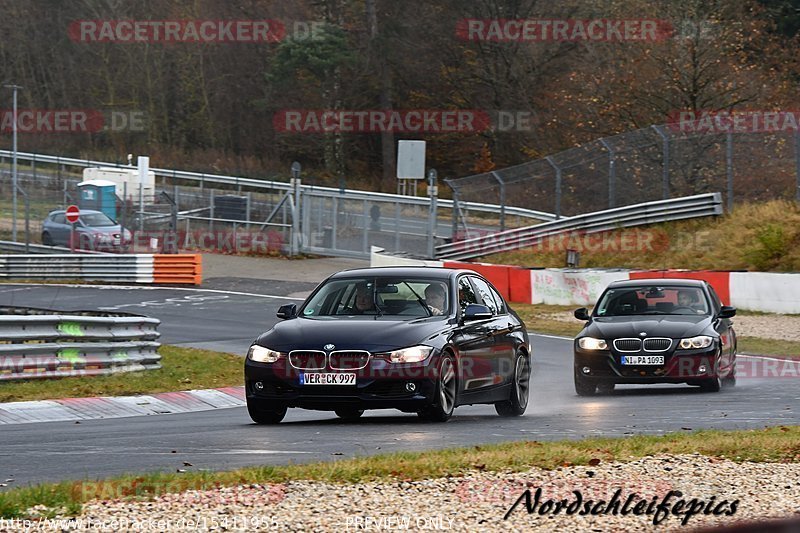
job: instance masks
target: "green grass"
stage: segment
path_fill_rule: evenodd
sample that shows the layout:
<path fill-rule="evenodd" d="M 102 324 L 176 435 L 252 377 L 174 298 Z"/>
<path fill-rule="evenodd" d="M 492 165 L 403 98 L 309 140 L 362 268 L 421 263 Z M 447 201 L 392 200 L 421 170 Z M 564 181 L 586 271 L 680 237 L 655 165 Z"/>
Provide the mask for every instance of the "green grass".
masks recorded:
<path fill-rule="evenodd" d="M 0 402 L 54 399 L 70 397 L 116 396 L 170 392 L 177 390 L 201 389 L 243 385 L 243 358 L 234 355 L 198 349 L 163 345 L 159 349 L 162 359 L 162 369 L 105 376 L 89 377 L 72 377 L 53 380 L 32 380 L 17 382 L 7 382 L 0 384 Z"/>
<path fill-rule="evenodd" d="M 64 482 L 17 488 L 0 494 L 0 517 L 27 517 L 27 509 L 35 505 L 46 505 L 45 515 L 78 513 L 83 503 L 95 499 L 127 498 L 132 499 L 147 499 L 164 493 L 242 484 L 271 484 L 297 480 L 314 480 L 338 483 L 355 483 L 369 481 L 404 481 L 463 475 L 477 471 L 523 471 L 535 467 L 551 469 L 561 466 L 586 465 L 593 459 L 604 461 L 624 461 L 661 453 L 679 454 L 698 453 L 708 456 L 728 458 L 735 461 L 782 462 L 800 462 L 800 426 L 782 426 L 760 430 L 736 431 L 704 431 L 668 434 L 664 436 L 634 436 L 626 438 L 595 438 L 578 441 L 540 442 L 536 441 L 514 442 L 426 452 L 401 452 L 385 455 L 303 465 L 259 466 L 224 472 L 159 473 L 121 476 L 101 481 Z"/>

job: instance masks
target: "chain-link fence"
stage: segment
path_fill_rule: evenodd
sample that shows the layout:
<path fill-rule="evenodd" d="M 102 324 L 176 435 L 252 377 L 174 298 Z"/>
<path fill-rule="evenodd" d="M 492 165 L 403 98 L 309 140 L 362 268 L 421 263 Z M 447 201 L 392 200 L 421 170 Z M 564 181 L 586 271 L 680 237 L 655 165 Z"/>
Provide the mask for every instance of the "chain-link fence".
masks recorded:
<path fill-rule="evenodd" d="M 778 199 L 800 199 L 800 134 L 795 131 L 772 133 L 691 133 L 677 123 L 646 128 L 594 141 L 539 160 L 491 172 L 446 181 L 459 201 L 478 201 L 552 212 L 559 216 L 572 216 L 608 208 L 709 192 L 722 192 L 728 209 L 738 202 Z"/>

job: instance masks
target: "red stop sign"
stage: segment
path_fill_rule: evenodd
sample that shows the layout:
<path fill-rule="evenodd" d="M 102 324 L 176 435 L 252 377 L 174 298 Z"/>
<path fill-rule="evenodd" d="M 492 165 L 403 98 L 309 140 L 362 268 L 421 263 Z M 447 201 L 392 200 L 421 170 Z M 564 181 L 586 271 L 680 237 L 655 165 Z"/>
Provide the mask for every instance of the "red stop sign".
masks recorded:
<path fill-rule="evenodd" d="M 65 214 L 66 220 L 70 223 L 76 223 L 79 219 L 80 213 L 80 209 L 76 205 L 71 205 L 67 207 Z"/>

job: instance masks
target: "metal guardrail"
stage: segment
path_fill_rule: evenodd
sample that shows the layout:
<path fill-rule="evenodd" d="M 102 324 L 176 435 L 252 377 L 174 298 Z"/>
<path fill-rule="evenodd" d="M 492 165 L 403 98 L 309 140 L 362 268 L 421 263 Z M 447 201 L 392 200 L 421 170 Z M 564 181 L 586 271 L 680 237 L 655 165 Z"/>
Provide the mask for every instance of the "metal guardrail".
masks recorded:
<path fill-rule="evenodd" d="M 29 243 L 30 244 L 8 241 L 0 241 L 0 251 L 13 253 L 36 254 L 59 254 L 72 253 L 71 249 L 65 247 L 41 245 Z M 76 250 L 76 253 L 100 255 L 111 255 L 106 252 L 87 250 Z"/>
<path fill-rule="evenodd" d="M 0 381 L 101 375 L 161 368 L 161 356 L 156 352 L 159 346 L 158 319 L 117 313 L 81 312 L 61 312 L 29 308 L 7 307 L 0 310 Z"/>
<path fill-rule="evenodd" d="M 185 284 L 199 285 L 202 281 L 202 257 L 198 254 L 105 254 L 99 255 L 65 254 L 37 255 L 22 254 L 18 255 L 0 255 L 0 279 L 17 279 L 34 280 L 39 279 L 100 281 L 104 282 L 127 283 Z"/>
<path fill-rule="evenodd" d="M 0 255 L 0 279 L 77 279 L 97 281 L 137 283 L 152 283 L 154 274 L 154 256 L 150 254 L 112 254 L 94 255 L 72 254 L 32 255 L 25 254 L 21 255 Z"/>
<path fill-rule="evenodd" d="M 500 252 L 508 251 L 538 244 L 545 238 L 569 231 L 582 231 L 592 233 L 655 223 L 707 216 L 717 216 L 723 214 L 722 197 L 720 193 L 710 193 L 679 198 L 649 202 L 585 214 L 527 227 L 514 229 L 441 245 L 436 248 L 436 259 L 464 260 Z"/>
<path fill-rule="evenodd" d="M 294 188 L 289 182 L 266 180 L 156 168 L 149 168 L 157 176 L 196 182 L 201 187 L 207 184 L 217 184 L 237 187 L 248 187 L 252 189 L 293 192 Z M 359 200 L 392 201 L 399 199 L 406 203 L 428 206 L 431 200 L 427 197 L 414 197 L 384 193 L 333 188 L 307 185 L 299 185 L 299 193 L 312 192 L 325 193 L 339 198 Z M 516 216 L 540 220 L 556 220 L 556 214 L 517 207 L 472 202 L 459 201 L 459 209 L 499 215 L 502 213 L 509 216 Z M 91 160 L 22 152 L 17 152 L 18 160 L 41 163 L 86 167 L 132 168 L 128 165 Z M 438 199 L 439 207 L 453 208 L 453 200 Z M 8 150 L 0 150 L 0 157 L 12 157 L 13 152 Z"/>

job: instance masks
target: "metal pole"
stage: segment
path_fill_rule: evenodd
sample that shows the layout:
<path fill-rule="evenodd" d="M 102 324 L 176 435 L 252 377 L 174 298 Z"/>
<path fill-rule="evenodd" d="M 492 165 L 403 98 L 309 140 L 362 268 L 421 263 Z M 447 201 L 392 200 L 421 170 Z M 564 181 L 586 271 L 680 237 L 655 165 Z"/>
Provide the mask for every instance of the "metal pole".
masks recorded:
<path fill-rule="evenodd" d="M 453 192 L 453 197 L 452 220 L 452 229 L 451 242 L 455 242 L 458 230 L 459 204 L 458 191 L 454 189 Z"/>
<path fill-rule="evenodd" d="M 726 162 L 727 184 L 727 205 L 729 214 L 733 209 L 733 137 L 732 133 L 727 133 L 726 138 Z"/>
<path fill-rule="evenodd" d="M 4 87 L 12 89 L 13 98 L 12 107 L 12 135 L 13 133 L 12 148 L 13 153 L 12 156 L 12 241 L 17 242 L 17 192 L 18 182 L 17 159 L 17 153 L 18 145 L 17 141 L 18 133 L 18 115 L 17 94 L 18 90 L 24 87 L 13 84 L 4 85 Z"/>
<path fill-rule="evenodd" d="M 428 257 L 431 259 L 435 258 L 435 236 L 437 228 L 437 200 L 438 196 L 437 177 L 437 171 L 433 168 L 428 171 L 429 186 L 428 191 L 430 199 L 429 227 L 428 244 Z"/>
<path fill-rule="evenodd" d="M 608 207 L 611 208 L 615 207 L 616 201 L 616 178 L 615 180 L 616 168 L 615 153 L 612 147 L 607 142 L 605 139 L 601 139 L 600 141 L 609 152 L 609 166 L 608 189 Z"/>
<path fill-rule="evenodd" d="M 557 219 L 561 218 L 562 189 L 562 170 L 555 163 L 549 155 L 546 159 L 549 164 L 553 167 L 556 172 L 555 191 L 555 214 Z"/>
<path fill-rule="evenodd" d="M 796 200 L 800 203 L 800 131 L 795 131 L 795 154 L 796 176 Z"/>
<path fill-rule="evenodd" d="M 662 139 L 663 144 L 662 161 L 663 165 L 662 174 L 662 199 L 670 199 L 670 182 L 669 178 L 670 156 L 670 146 L 669 137 L 663 132 L 659 126 L 653 125 L 652 127 L 659 135 Z"/>
<path fill-rule="evenodd" d="M 502 179 L 497 173 L 496 171 L 492 171 L 491 174 L 496 180 L 500 186 L 500 231 L 505 231 L 505 203 L 506 205 L 505 196 L 505 184 Z"/>
<path fill-rule="evenodd" d="M 299 251 L 299 243 L 301 227 L 300 223 L 301 207 L 300 193 L 301 177 L 301 164 L 295 160 L 290 167 L 292 177 L 290 181 L 293 191 L 291 207 L 292 221 L 292 231 L 290 247 L 290 255 L 296 255 Z"/>

